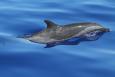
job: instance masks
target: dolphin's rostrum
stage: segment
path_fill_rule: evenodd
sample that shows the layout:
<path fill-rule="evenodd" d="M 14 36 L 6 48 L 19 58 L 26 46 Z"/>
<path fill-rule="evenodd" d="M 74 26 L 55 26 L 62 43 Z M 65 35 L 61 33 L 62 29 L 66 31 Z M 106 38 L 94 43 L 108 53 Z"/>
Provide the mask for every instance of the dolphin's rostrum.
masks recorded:
<path fill-rule="evenodd" d="M 40 32 L 34 34 L 28 37 L 25 36 L 24 38 L 30 41 L 37 43 L 46 44 L 46 47 L 44 48 L 48 48 L 58 45 L 78 45 L 80 42 L 85 41 L 92 41 L 96 40 L 102 35 L 106 32 L 107 32 L 111 31 L 107 28 L 105 28 L 100 25 L 96 23 L 88 22 L 78 23 L 74 23 L 66 25 L 60 25 L 56 24 L 53 22 L 49 20 L 45 20 L 43 21 L 47 24 L 47 28 Z"/>

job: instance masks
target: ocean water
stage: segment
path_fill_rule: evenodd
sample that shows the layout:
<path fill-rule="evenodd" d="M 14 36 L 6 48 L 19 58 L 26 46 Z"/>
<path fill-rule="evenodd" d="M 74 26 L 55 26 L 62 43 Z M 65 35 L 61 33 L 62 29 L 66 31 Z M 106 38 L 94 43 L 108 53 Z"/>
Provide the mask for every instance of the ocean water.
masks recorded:
<path fill-rule="evenodd" d="M 0 77 L 115 77 L 115 23 L 115 0 L 1 0 L 0 3 Z M 44 46 L 46 45 L 33 43 L 26 40 L 20 38 L 16 38 L 17 36 L 21 36 L 27 34 L 31 34 L 42 30 L 47 26 L 44 22 L 45 18 L 53 21 L 57 23 L 58 24 L 66 24 L 76 22 L 94 22 L 99 23 L 105 27 L 110 28 L 111 32 L 105 34 L 98 40 L 90 42 L 84 42 L 77 46 L 78 45 L 72 46 L 58 46 L 50 48 L 44 48 Z"/>

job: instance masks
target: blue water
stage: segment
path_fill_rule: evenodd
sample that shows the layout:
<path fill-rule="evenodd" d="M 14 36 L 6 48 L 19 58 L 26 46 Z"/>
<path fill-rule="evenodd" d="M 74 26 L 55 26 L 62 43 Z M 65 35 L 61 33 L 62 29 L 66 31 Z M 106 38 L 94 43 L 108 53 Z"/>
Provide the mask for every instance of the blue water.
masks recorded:
<path fill-rule="evenodd" d="M 115 77 L 115 23 L 115 0 L 1 0 L 0 3 L 0 77 Z M 99 23 L 105 27 L 110 28 L 111 32 L 104 34 L 99 40 L 90 42 L 84 42 L 77 46 L 78 45 L 72 46 L 58 46 L 50 48 L 44 48 L 45 45 L 40 44 L 36 44 L 23 39 L 17 38 L 15 37 L 20 36 L 26 34 L 31 34 L 38 31 L 43 30 L 46 26 L 46 25 L 43 21 L 44 19 L 48 19 L 53 21 L 59 24 L 66 24 L 76 22 L 95 22 Z"/>

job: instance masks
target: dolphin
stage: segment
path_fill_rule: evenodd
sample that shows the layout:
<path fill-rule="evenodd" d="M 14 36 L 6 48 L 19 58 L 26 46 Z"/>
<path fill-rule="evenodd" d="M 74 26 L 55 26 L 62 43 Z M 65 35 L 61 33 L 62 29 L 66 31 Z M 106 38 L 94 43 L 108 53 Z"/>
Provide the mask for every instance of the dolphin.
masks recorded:
<path fill-rule="evenodd" d="M 46 44 L 45 48 L 48 48 L 53 47 L 57 45 L 78 45 L 80 42 L 85 41 L 93 41 L 99 39 L 99 37 L 103 35 L 105 33 L 110 31 L 110 29 L 106 28 L 105 28 L 99 24 L 91 22 L 87 22 L 75 23 L 64 25 L 59 25 L 49 20 L 44 20 L 44 21 L 47 25 L 47 27 L 43 30 L 39 32 L 37 32 L 28 36 L 28 34 L 26 37 L 26 34 L 23 38 L 32 42 L 37 43 Z"/>

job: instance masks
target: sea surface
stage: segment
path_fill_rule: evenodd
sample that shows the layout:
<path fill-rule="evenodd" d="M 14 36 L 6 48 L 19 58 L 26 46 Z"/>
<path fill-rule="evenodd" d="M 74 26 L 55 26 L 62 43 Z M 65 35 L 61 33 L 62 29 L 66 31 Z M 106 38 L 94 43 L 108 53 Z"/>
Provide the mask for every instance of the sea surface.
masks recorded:
<path fill-rule="evenodd" d="M 115 77 L 115 0 L 0 0 L 0 77 Z M 17 38 L 18 36 L 22 36 L 26 34 L 30 34 L 41 31 L 42 30 L 46 28 L 46 24 L 44 22 L 45 19 L 48 19 L 56 23 L 61 25 L 66 24 L 77 22 L 95 22 L 100 24 L 104 26 L 105 27 L 110 28 L 111 32 L 109 32 L 103 35 L 99 40 L 88 42 L 83 42 L 79 45 L 71 46 L 61 46 L 63 45 L 53 47 L 51 48 L 44 48 L 44 46 L 46 45 L 33 43 L 21 38 Z"/>

